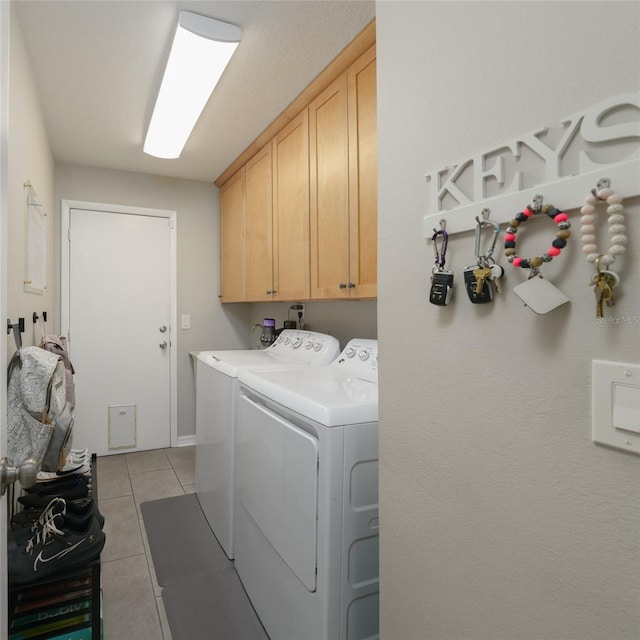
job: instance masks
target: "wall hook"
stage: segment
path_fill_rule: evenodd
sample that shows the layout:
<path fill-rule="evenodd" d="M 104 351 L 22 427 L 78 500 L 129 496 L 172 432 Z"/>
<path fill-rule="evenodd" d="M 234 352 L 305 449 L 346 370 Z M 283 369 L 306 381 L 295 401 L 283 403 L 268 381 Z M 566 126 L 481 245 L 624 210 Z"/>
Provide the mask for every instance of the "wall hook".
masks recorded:
<path fill-rule="evenodd" d="M 13 329 L 18 329 L 20 333 L 24 333 L 25 329 L 25 318 L 19 318 L 17 323 L 13 323 L 9 318 L 7 321 L 7 335 L 9 335 Z"/>

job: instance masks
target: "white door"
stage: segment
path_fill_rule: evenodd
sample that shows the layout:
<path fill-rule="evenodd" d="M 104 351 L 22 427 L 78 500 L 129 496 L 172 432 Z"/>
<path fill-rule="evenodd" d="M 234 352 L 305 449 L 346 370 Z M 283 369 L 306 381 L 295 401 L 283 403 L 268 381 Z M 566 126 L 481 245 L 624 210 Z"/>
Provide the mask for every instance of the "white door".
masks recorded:
<path fill-rule="evenodd" d="M 99 455 L 168 447 L 171 442 L 171 258 L 171 219 L 162 217 L 70 208 L 69 214 L 69 251 L 68 330 L 70 356 L 75 369 L 76 398 L 74 448 L 88 448 Z"/>

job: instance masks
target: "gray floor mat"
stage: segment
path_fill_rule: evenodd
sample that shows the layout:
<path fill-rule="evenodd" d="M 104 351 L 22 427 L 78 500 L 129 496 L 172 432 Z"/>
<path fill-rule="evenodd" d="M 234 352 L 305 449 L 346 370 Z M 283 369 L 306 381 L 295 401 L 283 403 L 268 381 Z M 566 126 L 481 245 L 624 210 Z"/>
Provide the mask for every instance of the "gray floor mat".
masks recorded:
<path fill-rule="evenodd" d="M 207 522 L 195 493 L 180 496 L 145 502 L 141 503 L 140 507 L 155 568 L 158 584 L 164 587 L 234 566 L 225 555 Z"/>
<path fill-rule="evenodd" d="M 234 568 L 230 567 L 223 570 L 205 575 L 163 588 L 162 595 L 168 620 L 174 640 L 193 640 L 203 638 L 209 638 L 217 640 L 269 640 L 267 635 L 250 603 Z"/>

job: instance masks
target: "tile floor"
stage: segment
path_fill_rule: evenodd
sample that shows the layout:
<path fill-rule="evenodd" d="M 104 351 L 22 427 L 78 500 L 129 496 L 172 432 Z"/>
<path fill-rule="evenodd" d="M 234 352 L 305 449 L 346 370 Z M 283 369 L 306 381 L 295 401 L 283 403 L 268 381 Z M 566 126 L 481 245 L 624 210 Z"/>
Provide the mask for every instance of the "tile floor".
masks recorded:
<path fill-rule="evenodd" d="M 172 640 L 161 596 L 162 587 L 157 584 L 140 511 L 140 502 L 195 492 L 195 446 L 185 447 L 136 452 L 98 458 L 97 471 L 99 507 L 105 518 L 106 543 L 101 556 L 101 568 L 103 599 L 104 640 L 120 640 L 127 638 L 138 640 Z"/>

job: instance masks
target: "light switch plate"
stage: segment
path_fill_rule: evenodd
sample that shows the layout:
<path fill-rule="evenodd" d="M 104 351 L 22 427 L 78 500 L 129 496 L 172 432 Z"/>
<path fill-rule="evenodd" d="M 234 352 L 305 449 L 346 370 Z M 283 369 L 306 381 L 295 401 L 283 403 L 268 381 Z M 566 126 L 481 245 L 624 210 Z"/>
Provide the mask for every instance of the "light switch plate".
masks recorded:
<path fill-rule="evenodd" d="M 592 438 L 594 442 L 640 454 L 640 365 L 599 360 L 593 360 L 592 365 Z"/>

